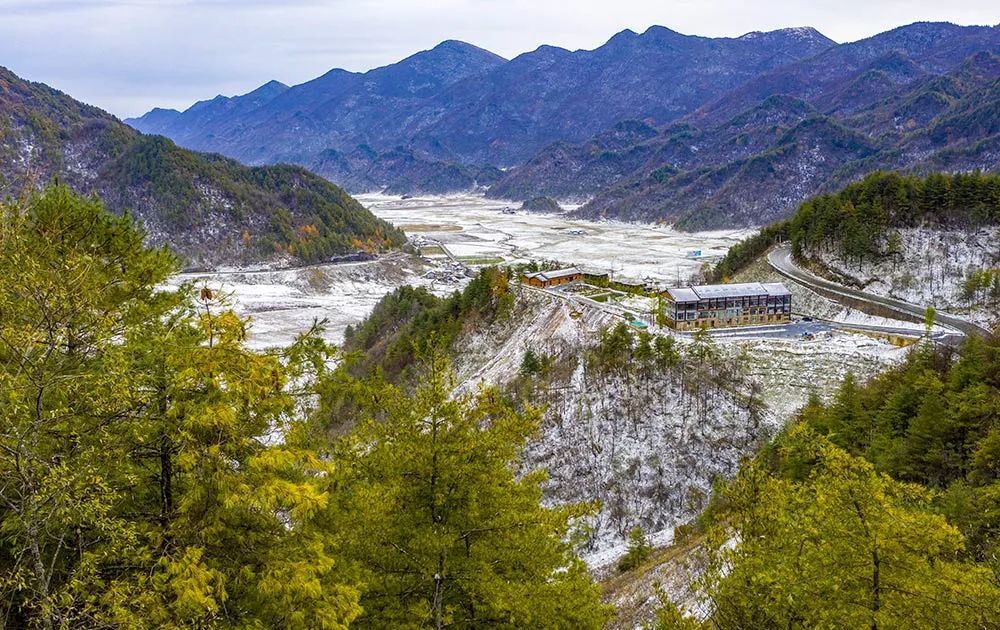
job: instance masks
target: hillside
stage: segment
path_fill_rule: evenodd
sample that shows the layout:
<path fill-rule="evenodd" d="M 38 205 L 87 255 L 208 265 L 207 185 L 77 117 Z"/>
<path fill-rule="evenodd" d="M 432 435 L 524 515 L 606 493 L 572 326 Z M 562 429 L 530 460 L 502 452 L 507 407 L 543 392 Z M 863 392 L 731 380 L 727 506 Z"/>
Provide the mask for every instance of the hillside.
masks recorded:
<path fill-rule="evenodd" d="M 140 134 L 105 112 L 79 102 L 43 84 L 24 81 L 6 69 L 0 68 L 0 195 L 13 196 L 56 179 L 85 194 L 97 194 L 114 213 L 130 212 L 142 222 L 153 245 L 169 245 L 191 266 L 211 266 L 281 259 L 311 262 L 363 250 L 373 251 L 401 244 L 403 234 L 379 220 L 337 186 L 299 167 L 284 165 L 250 168 L 221 156 L 182 149 L 166 138 Z"/>
<path fill-rule="evenodd" d="M 245 96 L 200 102 L 183 112 L 156 110 L 128 122 L 141 131 L 166 135 L 185 147 L 219 152 L 252 165 L 282 161 L 300 164 L 345 184 L 352 193 L 388 189 L 397 192 L 442 192 L 492 184 L 500 173 L 482 168 L 487 165 L 507 167 L 519 164 L 553 141 L 580 142 L 624 119 L 644 119 L 659 125 L 689 113 L 754 77 L 828 48 L 833 42 L 812 29 L 791 29 L 716 39 L 683 35 L 659 26 L 639 34 L 625 30 L 597 49 L 571 51 L 546 45 L 508 61 L 468 44 L 451 40 L 394 64 L 359 74 L 335 69 L 317 79 L 286 89 L 271 83 Z"/>
<path fill-rule="evenodd" d="M 713 281 L 729 281 L 755 266 L 767 267 L 764 256 L 778 241 L 789 241 L 796 259 L 811 270 L 838 283 L 878 295 L 941 309 L 988 328 L 1000 325 L 997 315 L 1000 293 L 1000 175 L 974 173 L 949 175 L 934 173 L 925 177 L 877 172 L 837 192 L 807 199 L 790 219 L 773 224 L 731 248 L 711 273 Z"/>
<path fill-rule="evenodd" d="M 347 332 L 344 350 L 358 352 L 350 371 L 358 377 L 379 372 L 392 381 L 415 387 L 422 381 L 421 359 L 437 350 L 446 352 L 454 363 L 456 393 L 474 393 L 482 387 L 500 386 L 510 399 L 543 407 L 541 431 L 530 440 L 522 456 L 524 469 L 545 468 L 549 478 L 543 486 L 545 500 L 557 505 L 600 500 L 600 509 L 588 522 L 589 531 L 582 552 L 593 569 L 607 570 L 624 552 L 630 530 L 638 525 L 659 543 L 669 541 L 676 526 L 697 515 L 711 495 L 713 480 L 734 475 L 742 458 L 759 448 L 811 395 L 830 393 L 850 370 L 865 380 L 901 358 L 901 350 L 849 335 L 805 343 L 798 340 L 722 340 L 651 336 L 628 329 L 619 319 L 595 308 L 578 310 L 570 302 L 513 284 L 502 271 L 486 270 L 463 291 L 442 300 L 421 289 L 403 288 L 383 298 L 367 320 Z M 348 431 L 353 414 L 336 401 L 329 415 L 334 432 Z M 766 353 L 766 359 L 746 360 Z"/>
<path fill-rule="evenodd" d="M 582 145 L 553 144 L 492 186 L 490 196 L 517 199 L 544 195 L 588 201 L 580 210 L 581 216 L 670 221 L 689 229 L 762 225 L 790 215 L 801 201 L 814 194 L 835 190 L 873 170 L 996 170 L 1000 164 L 996 107 L 1000 76 L 1000 28 L 917 23 L 857 42 L 834 46 L 810 58 L 787 65 L 752 80 L 672 124 L 640 133 L 617 144 L 612 139 L 623 137 L 619 129 L 599 134 Z"/>

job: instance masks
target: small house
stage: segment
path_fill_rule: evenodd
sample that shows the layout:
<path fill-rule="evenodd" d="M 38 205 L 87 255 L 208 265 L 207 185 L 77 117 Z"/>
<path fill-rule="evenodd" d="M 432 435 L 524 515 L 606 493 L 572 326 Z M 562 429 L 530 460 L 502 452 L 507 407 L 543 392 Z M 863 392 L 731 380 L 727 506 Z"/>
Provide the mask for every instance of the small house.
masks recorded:
<path fill-rule="evenodd" d="M 549 288 L 583 280 L 583 275 L 581 271 L 576 268 L 567 268 L 556 270 L 531 273 L 523 275 L 522 281 L 530 286 L 541 288 Z"/>

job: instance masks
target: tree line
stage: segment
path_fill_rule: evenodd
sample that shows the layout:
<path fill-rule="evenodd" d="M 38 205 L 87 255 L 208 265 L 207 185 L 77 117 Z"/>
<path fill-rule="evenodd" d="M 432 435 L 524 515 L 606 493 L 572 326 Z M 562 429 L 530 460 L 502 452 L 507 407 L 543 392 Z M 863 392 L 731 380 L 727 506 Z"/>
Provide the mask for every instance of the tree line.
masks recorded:
<path fill-rule="evenodd" d="M 821 195 L 805 201 L 790 219 L 773 224 L 731 248 L 713 270 L 712 281 L 721 281 L 732 276 L 758 258 L 778 241 L 790 241 L 795 256 L 805 256 L 811 249 L 824 248 L 858 264 L 899 255 L 899 238 L 897 231 L 904 228 L 931 227 L 943 229 L 972 229 L 1000 224 L 1000 175 L 977 173 L 933 173 L 924 177 L 893 172 L 875 172 L 835 193 Z"/>
<path fill-rule="evenodd" d="M 369 374 L 376 368 L 391 382 L 414 380 L 415 372 L 421 365 L 420 359 L 436 352 L 448 355 L 462 330 L 471 329 L 507 316 L 515 306 L 510 271 L 493 267 L 482 269 L 463 289 L 443 298 L 434 295 L 422 287 L 403 286 L 381 298 L 369 316 L 362 322 L 345 330 L 344 351 L 357 354 L 353 372 L 357 374 Z"/>
<path fill-rule="evenodd" d="M 818 196 L 803 203 L 790 222 L 789 235 L 795 255 L 803 255 L 808 249 L 823 246 L 835 246 L 846 260 L 856 260 L 860 263 L 893 254 L 890 247 L 894 230 L 927 226 L 944 229 L 968 229 L 1000 224 L 1000 176 L 976 172 L 950 174 L 934 173 L 924 177 L 894 173 L 876 172 L 834 194 Z"/>

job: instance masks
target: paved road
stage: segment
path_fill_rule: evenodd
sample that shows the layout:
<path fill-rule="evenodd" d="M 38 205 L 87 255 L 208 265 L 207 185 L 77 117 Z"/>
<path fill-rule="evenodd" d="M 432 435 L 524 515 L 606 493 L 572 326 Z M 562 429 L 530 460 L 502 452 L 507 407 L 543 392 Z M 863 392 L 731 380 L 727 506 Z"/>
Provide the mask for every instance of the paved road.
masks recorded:
<path fill-rule="evenodd" d="M 841 285 L 819 277 L 797 266 L 793 260 L 788 245 L 772 250 L 768 255 L 768 262 L 778 273 L 808 288 L 819 288 L 831 293 L 881 306 L 899 312 L 922 318 L 926 310 L 926 306 L 914 304 L 891 298 L 876 295 Z M 990 331 L 965 320 L 941 311 L 936 312 L 936 322 L 955 329 L 965 335 L 992 336 Z M 936 335 L 939 339 L 943 335 Z"/>

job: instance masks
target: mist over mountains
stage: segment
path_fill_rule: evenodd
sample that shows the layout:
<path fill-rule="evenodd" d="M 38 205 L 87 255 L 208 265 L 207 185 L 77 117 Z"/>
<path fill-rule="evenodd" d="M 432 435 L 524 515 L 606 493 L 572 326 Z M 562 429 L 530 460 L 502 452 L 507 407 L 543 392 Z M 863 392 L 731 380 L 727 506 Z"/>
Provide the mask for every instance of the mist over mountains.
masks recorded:
<path fill-rule="evenodd" d="M 127 122 L 143 132 L 166 135 L 187 148 L 218 152 L 252 165 L 286 162 L 302 165 L 354 192 L 439 193 L 488 187 L 490 196 L 521 200 L 544 196 L 588 202 L 580 211 L 584 216 L 671 221 L 690 228 L 757 225 L 789 214 L 801 200 L 877 169 L 997 169 L 996 105 L 1000 28 L 917 22 L 857 42 L 837 44 L 813 28 L 795 28 L 722 39 L 690 36 L 655 26 L 640 34 L 625 30 L 597 49 L 572 51 L 546 45 L 508 60 L 469 44 L 451 40 L 394 64 L 362 73 L 333 70 L 311 81 L 290 88 L 273 80 L 246 95 L 201 101 L 184 112 L 157 109 Z"/>

